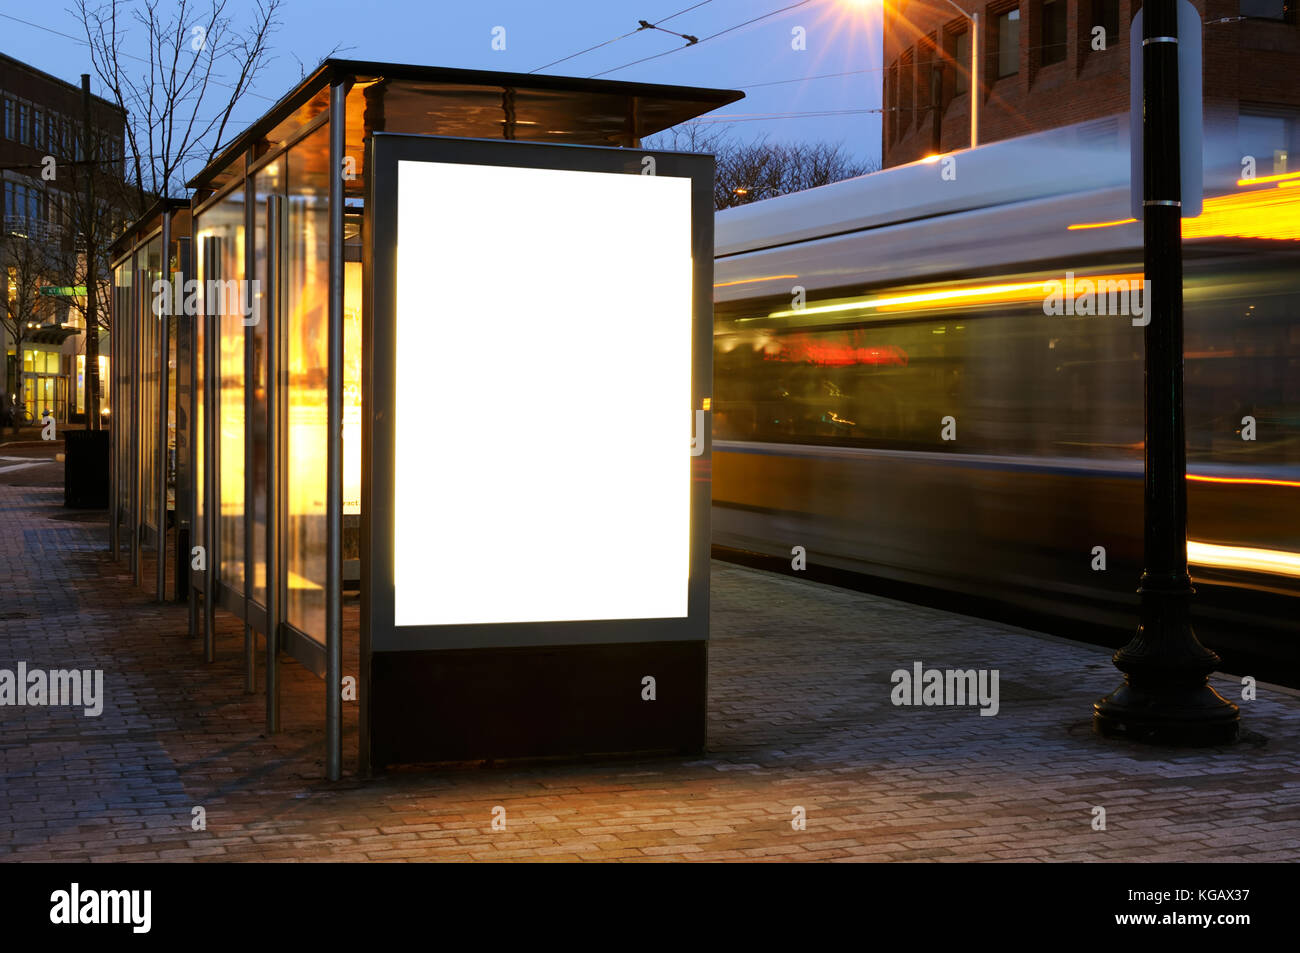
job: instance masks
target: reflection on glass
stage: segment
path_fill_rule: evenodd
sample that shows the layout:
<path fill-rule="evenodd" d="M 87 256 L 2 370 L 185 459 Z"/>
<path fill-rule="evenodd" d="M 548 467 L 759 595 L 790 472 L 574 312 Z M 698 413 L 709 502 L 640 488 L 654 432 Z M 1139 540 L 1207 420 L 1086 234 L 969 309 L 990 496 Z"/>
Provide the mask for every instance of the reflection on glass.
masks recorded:
<path fill-rule="evenodd" d="M 244 578 L 244 481 L 245 421 L 244 398 L 244 313 L 241 283 L 244 276 L 244 196 L 242 190 L 235 190 L 202 214 L 199 223 L 200 250 L 206 248 L 208 240 L 215 239 L 211 262 L 212 274 L 203 276 L 205 312 L 216 313 L 219 332 L 217 355 L 219 363 L 217 436 L 219 441 L 217 490 L 219 518 L 217 556 L 220 578 L 231 591 L 242 593 Z"/>
<path fill-rule="evenodd" d="M 287 518 L 284 544 L 287 563 L 287 621 L 306 634 L 324 643 L 324 591 L 326 576 L 326 533 L 328 298 L 328 126 L 291 148 L 288 158 L 288 202 L 287 251 L 283 274 L 287 285 L 287 318 L 285 323 L 287 404 L 286 437 Z"/>
<path fill-rule="evenodd" d="M 251 462 L 253 469 L 253 572 L 250 593 L 255 602 L 265 607 L 266 596 L 268 453 L 268 328 L 272 313 L 269 299 L 268 262 L 267 198 L 273 194 L 282 194 L 284 189 L 283 162 L 278 160 L 262 168 L 254 178 L 255 203 L 254 210 L 254 269 L 252 277 L 257 283 L 253 292 L 257 297 L 257 312 L 261 319 L 252 327 L 254 375 Z"/>
<path fill-rule="evenodd" d="M 195 363 L 194 383 L 195 389 L 194 395 L 195 417 L 193 430 L 194 448 L 194 467 L 193 478 L 195 490 L 195 511 L 192 532 L 192 545 L 206 545 L 204 534 L 205 494 L 205 430 L 206 324 L 203 314 L 192 317 L 192 326 L 194 330 L 192 359 Z M 198 278 L 203 279 L 202 250 L 202 233 L 195 242 L 193 255 L 198 264 Z"/>
<path fill-rule="evenodd" d="M 783 297 L 719 304 L 715 339 L 714 435 L 716 439 L 926 451 L 1140 460 L 1144 432 L 1141 341 L 1126 318 L 1104 315 L 1049 316 L 1038 301 L 973 303 L 958 306 L 951 300 L 915 300 L 904 307 L 868 315 L 815 314 L 822 302 L 808 301 L 803 327 Z M 1185 276 L 1185 412 L 1188 462 L 1296 467 L 1300 460 L 1300 440 L 1285 422 L 1296 419 L 1300 393 L 1294 369 L 1300 361 L 1300 336 L 1295 333 L 1296 270 L 1293 250 L 1281 242 L 1255 249 L 1250 272 L 1192 259 Z M 1042 275 L 1007 274 L 979 279 L 992 288 L 1042 280 Z M 1080 275 L 1131 274 L 1141 268 L 1138 262 L 1089 269 L 1079 260 Z M 945 442 L 938 422 L 951 413 L 965 428 L 960 441 Z M 872 289 L 874 299 L 908 298 L 929 288 Z M 1250 415 L 1259 425 L 1257 440 L 1241 440 L 1241 420 Z M 859 289 L 844 289 L 845 298 L 863 300 Z"/>
<path fill-rule="evenodd" d="M 343 457 L 343 512 L 346 525 L 349 517 L 359 517 L 361 489 L 361 431 L 362 383 L 361 372 L 362 266 L 360 262 L 346 262 L 344 289 L 344 342 Z M 344 552 L 345 558 L 357 558 L 359 553 Z"/>
<path fill-rule="evenodd" d="M 120 316 L 119 326 L 114 327 L 116 352 L 119 356 L 117 363 L 122 366 L 112 368 L 117 376 L 112 389 L 117 394 L 129 395 L 129 391 L 125 385 L 125 367 L 128 363 L 124 344 L 129 338 L 129 321 L 134 259 L 128 259 L 114 270 L 115 315 Z M 117 435 L 114 441 L 117 472 L 117 501 L 119 526 L 125 522 L 129 486 L 126 450 L 126 444 L 130 437 L 130 423 L 125 401 L 121 408 L 111 408 L 110 426 L 116 429 Z"/>
<path fill-rule="evenodd" d="M 158 528 L 157 483 L 157 464 L 159 408 L 159 356 L 161 341 L 161 318 L 153 312 L 151 291 L 155 281 L 162 278 L 162 244 L 159 236 L 137 254 L 137 266 L 141 271 L 141 292 L 137 297 L 139 380 L 138 398 L 139 402 L 138 439 L 140 475 L 140 508 L 143 525 Z"/>

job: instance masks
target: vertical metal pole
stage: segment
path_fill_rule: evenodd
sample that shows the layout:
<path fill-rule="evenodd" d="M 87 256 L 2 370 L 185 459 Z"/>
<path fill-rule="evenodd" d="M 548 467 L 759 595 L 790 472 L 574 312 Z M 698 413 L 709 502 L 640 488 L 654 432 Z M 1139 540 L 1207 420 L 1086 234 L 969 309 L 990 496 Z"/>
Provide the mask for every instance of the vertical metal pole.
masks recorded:
<path fill-rule="evenodd" d="M 344 200 L 342 173 L 345 144 L 345 85 L 336 79 L 331 86 L 329 129 L 329 246 L 327 448 L 327 483 L 326 504 L 327 536 L 326 591 L 326 695 L 327 775 L 330 781 L 341 778 L 341 590 L 342 482 L 343 346 L 343 246 Z"/>
<path fill-rule="evenodd" d="M 1194 592 L 1186 566 L 1186 457 L 1183 388 L 1183 340 L 1180 153 L 1177 0 L 1148 0 L 1143 9 L 1143 166 L 1144 276 L 1148 283 L 1145 336 L 1145 399 L 1146 403 L 1144 569 L 1140 585 L 1141 621 L 1133 640 L 1114 655 L 1114 663 L 1125 675 L 1125 684 L 1094 705 L 1094 725 L 1100 733 L 1122 735 L 1141 741 L 1176 744 L 1221 744 L 1237 738 L 1239 709 L 1208 686 L 1208 678 L 1220 659 L 1197 640 L 1190 623 L 1190 601 Z"/>
<path fill-rule="evenodd" d="M 254 552 L 254 457 L 253 396 L 255 385 L 253 350 L 253 327 L 243 320 L 244 369 L 244 501 L 243 508 L 244 536 L 243 570 L 244 613 L 245 693 L 254 694 L 256 685 L 255 656 L 256 640 L 250 620 L 253 601 L 252 593 L 256 568 Z M 246 310 L 256 305 L 251 282 L 255 257 L 255 217 L 256 203 L 252 188 L 252 178 L 248 175 L 246 160 L 244 183 L 245 240 L 244 278 L 242 300 Z"/>
<path fill-rule="evenodd" d="M 203 305 L 201 318 L 205 323 L 204 358 L 204 503 L 203 543 L 205 555 L 204 588 L 204 654 L 206 662 L 213 662 L 215 655 L 214 645 L 216 558 L 214 541 L 216 536 L 215 447 L 217 430 L 215 403 L 216 387 L 216 367 L 219 363 L 216 335 L 216 319 L 205 289 L 202 296 Z M 204 240 L 201 252 L 203 259 L 202 279 L 205 283 L 213 278 L 213 266 L 217 255 L 218 238 L 209 237 Z"/>
<path fill-rule="evenodd" d="M 975 148 L 978 144 L 979 111 L 981 96 L 980 71 L 980 45 L 979 12 L 970 13 L 971 27 L 971 73 L 969 86 L 971 98 L 970 115 L 970 147 Z"/>
<path fill-rule="evenodd" d="M 191 547 L 203 544 L 195 531 L 198 524 L 198 500 L 197 445 L 201 435 L 198 429 L 198 364 L 199 360 L 197 322 L 202 319 L 196 315 L 178 316 L 178 335 L 183 321 L 189 341 L 188 355 L 189 401 L 187 420 L 187 450 L 189 458 L 188 469 L 189 475 L 186 504 L 190 529 L 189 540 Z M 195 256 L 192 238 L 178 240 L 178 262 L 180 270 L 182 304 L 186 296 L 183 280 L 187 274 L 192 275 Z M 192 638 L 198 634 L 198 591 L 193 579 L 193 568 L 186 568 L 189 582 L 187 592 L 189 622 L 188 635 Z M 188 552 L 183 562 L 188 567 L 192 567 L 192 561 Z"/>
<path fill-rule="evenodd" d="M 281 570 L 280 555 L 280 410 L 282 398 L 280 372 L 281 269 L 283 232 L 282 228 L 283 198 L 274 194 L 267 198 L 267 313 L 262 317 L 267 323 L 267 452 L 268 456 L 267 477 L 266 607 L 267 611 L 266 655 L 266 731 L 273 734 L 280 730 L 278 659 L 278 640 L 281 618 L 280 581 Z"/>
<path fill-rule="evenodd" d="M 173 297 L 170 293 L 171 282 L 170 255 L 172 212 L 164 210 L 161 239 L 162 249 L 162 273 L 168 284 L 168 305 L 158 317 L 159 323 L 159 367 L 158 444 L 156 457 L 158 514 L 157 521 L 157 540 L 156 599 L 164 602 L 166 593 L 167 513 L 167 462 L 169 383 L 170 314 Z"/>
<path fill-rule="evenodd" d="M 133 259 L 133 278 L 131 298 L 131 332 L 127 343 L 129 350 L 130 435 L 129 464 L 130 481 L 128 491 L 130 560 L 129 564 L 135 587 L 141 586 L 140 540 L 142 523 L 141 512 L 140 436 L 141 374 L 141 331 L 140 310 L 142 275 L 137 254 Z"/>
<path fill-rule="evenodd" d="M 114 562 L 120 562 L 119 522 L 120 518 L 119 494 L 121 438 L 122 427 L 117 423 L 117 417 L 120 413 L 120 378 L 119 345 L 122 334 L 121 295 L 117 282 L 118 270 L 114 269 L 111 276 L 112 289 L 110 301 L 111 313 L 111 334 L 109 343 L 110 361 L 109 375 L 112 382 L 109 428 L 110 450 L 110 506 L 109 535 L 110 551 Z M 88 422 L 91 411 L 88 377 L 82 379 L 86 398 L 85 404 Z M 87 335 L 93 332 L 88 326 Z M 90 361 L 87 355 L 87 367 Z"/>

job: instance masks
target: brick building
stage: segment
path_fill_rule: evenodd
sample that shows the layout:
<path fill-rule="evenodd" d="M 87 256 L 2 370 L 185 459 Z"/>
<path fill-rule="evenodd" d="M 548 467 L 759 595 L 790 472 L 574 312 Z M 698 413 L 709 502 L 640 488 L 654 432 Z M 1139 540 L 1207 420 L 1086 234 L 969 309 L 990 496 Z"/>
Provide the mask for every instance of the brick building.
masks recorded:
<path fill-rule="evenodd" d="M 1128 112 L 1129 88 L 1129 27 L 1141 0 L 956 0 L 959 7 L 980 14 L 980 143 Z M 1294 0 L 1193 0 L 1204 21 L 1204 104 L 1207 123 L 1235 134 L 1242 153 L 1258 157 L 1259 174 L 1295 170 L 1300 142 L 1300 36 Z M 969 146 L 970 98 L 970 23 L 944 0 L 889 0 L 884 4 L 884 106 L 882 165 L 888 167 Z M 1216 19 L 1245 16 L 1245 21 L 1210 24 Z M 1105 49 L 1100 47 L 1098 27 L 1104 29 Z"/>
<path fill-rule="evenodd" d="M 3 217 L 0 229 L 0 274 L 4 279 L 6 320 L 0 321 L 0 344 L 5 358 L 0 370 L 0 416 L 11 405 L 37 419 L 47 410 L 62 422 L 84 414 L 84 319 L 70 297 L 76 289 L 68 275 L 82 270 L 67 265 L 69 255 L 77 255 L 71 203 L 77 199 L 80 179 L 70 163 L 84 159 L 82 133 L 83 104 L 80 86 L 60 79 L 0 53 L 0 187 L 3 193 Z M 103 179 L 115 173 L 112 161 L 123 156 L 124 114 L 110 101 L 91 96 L 92 144 L 99 161 L 95 174 Z M 53 179 L 42 173 L 52 167 Z"/>

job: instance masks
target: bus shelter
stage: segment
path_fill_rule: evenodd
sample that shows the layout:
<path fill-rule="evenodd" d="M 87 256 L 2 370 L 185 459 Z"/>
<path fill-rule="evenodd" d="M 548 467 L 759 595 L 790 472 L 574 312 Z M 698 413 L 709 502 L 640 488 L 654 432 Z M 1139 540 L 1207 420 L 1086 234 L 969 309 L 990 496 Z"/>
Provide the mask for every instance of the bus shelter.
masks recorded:
<path fill-rule="evenodd" d="M 704 743 L 708 609 L 708 398 L 711 379 L 712 157 L 641 149 L 642 138 L 741 98 L 732 91 L 328 59 L 194 177 L 188 215 L 159 213 L 171 231 L 134 227 L 115 275 L 115 304 L 139 363 L 121 382 L 141 409 L 173 406 L 179 502 L 192 626 L 214 658 L 214 613 L 225 610 L 243 620 L 246 690 L 253 691 L 262 657 L 268 731 L 279 730 L 278 663 L 288 655 L 324 679 L 327 776 L 341 776 L 342 705 L 359 703 L 361 771 L 404 762 L 642 750 L 700 750 Z M 168 464 L 152 416 L 135 439 L 116 426 L 114 501 L 127 516 L 133 545 L 159 545 L 151 504 Z M 196 296 L 174 291 L 159 342 L 144 292 L 163 268 L 194 273 Z M 173 380 L 148 376 L 169 347 L 182 356 Z M 165 265 L 153 242 L 179 250 Z"/>
<path fill-rule="evenodd" d="M 109 512 L 110 551 L 116 561 L 126 554 L 136 586 L 142 584 L 142 550 L 154 550 L 156 575 L 153 583 L 157 599 L 166 599 L 169 577 L 175 598 L 186 598 L 189 583 L 188 552 L 192 512 L 192 486 L 189 454 L 193 325 L 167 308 L 158 307 L 154 285 L 182 281 L 190 266 L 190 202 L 184 199 L 160 199 L 112 245 L 112 333 L 110 339 L 110 393 L 120 396 L 105 419 L 111 430 Z M 168 538 L 173 539 L 174 566 L 168 567 Z"/>

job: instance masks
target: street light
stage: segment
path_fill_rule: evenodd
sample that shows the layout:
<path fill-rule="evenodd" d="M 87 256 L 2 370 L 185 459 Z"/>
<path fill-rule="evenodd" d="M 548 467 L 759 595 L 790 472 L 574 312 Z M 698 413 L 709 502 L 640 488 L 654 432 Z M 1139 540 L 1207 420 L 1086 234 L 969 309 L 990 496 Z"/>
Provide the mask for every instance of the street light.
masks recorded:
<path fill-rule="evenodd" d="M 780 195 L 781 193 L 779 188 L 771 186 L 751 187 L 738 186 L 732 189 L 734 195 L 745 197 L 754 193 L 754 199 L 762 198 L 762 192 L 770 192 L 776 195 Z"/>

